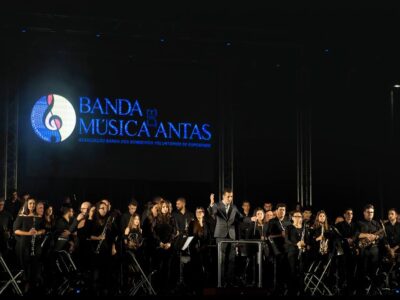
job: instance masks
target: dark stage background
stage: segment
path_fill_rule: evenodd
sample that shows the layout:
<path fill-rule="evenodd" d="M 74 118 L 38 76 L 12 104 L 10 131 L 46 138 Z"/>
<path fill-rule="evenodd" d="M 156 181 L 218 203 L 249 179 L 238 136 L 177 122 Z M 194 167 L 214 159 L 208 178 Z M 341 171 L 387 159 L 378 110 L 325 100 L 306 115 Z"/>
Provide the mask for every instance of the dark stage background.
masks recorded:
<path fill-rule="evenodd" d="M 94 201 L 105 195 L 120 207 L 134 194 L 142 203 L 159 194 L 173 201 L 180 195 L 186 196 L 190 207 L 208 204 L 209 192 L 218 193 L 218 131 L 221 113 L 232 108 L 234 141 L 234 191 L 236 204 L 247 198 L 255 206 L 268 199 L 274 203 L 286 202 L 292 209 L 296 202 L 296 127 L 297 110 L 309 110 L 312 115 L 312 143 L 313 201 L 315 209 L 324 208 L 332 218 L 349 205 L 358 210 L 366 203 L 373 203 L 380 214 L 389 207 L 398 206 L 399 190 L 399 93 L 394 93 L 393 120 L 390 111 L 390 89 L 400 78 L 400 49 L 395 40 L 399 11 L 386 8 L 364 7 L 349 10 L 293 7 L 289 8 L 253 6 L 225 8 L 216 4 L 215 10 L 184 7 L 176 10 L 165 7 L 149 8 L 129 14 L 122 9 L 91 11 L 86 7 L 70 16 L 73 20 L 61 24 L 22 13 L 4 13 L 2 30 L 6 41 L 2 50 L 2 88 L 7 89 L 10 82 L 16 82 L 19 100 L 21 118 L 29 115 L 32 104 L 52 86 L 62 95 L 72 97 L 78 93 L 87 93 L 96 96 L 118 96 L 158 101 L 172 118 L 199 118 L 215 125 L 213 149 L 152 148 L 137 146 L 120 149 L 119 145 L 77 145 L 63 144 L 62 153 L 52 147 L 45 151 L 34 135 L 27 119 L 20 119 L 19 191 L 28 191 L 46 200 L 59 202 L 64 194 L 76 194 L 78 198 Z M 89 15 L 104 18 L 112 16 L 137 23 L 112 27 L 106 19 L 100 26 L 92 25 L 88 32 L 75 33 L 64 28 L 79 30 Z M 39 25 L 45 27 L 60 26 L 52 32 L 33 30 Z M 54 13 L 59 11 L 42 8 L 41 13 Z M 135 155 L 128 160 L 126 151 L 134 151 Z M 62 165 L 68 168 L 67 172 L 56 171 Z M 32 29 L 21 30 L 30 24 Z"/>

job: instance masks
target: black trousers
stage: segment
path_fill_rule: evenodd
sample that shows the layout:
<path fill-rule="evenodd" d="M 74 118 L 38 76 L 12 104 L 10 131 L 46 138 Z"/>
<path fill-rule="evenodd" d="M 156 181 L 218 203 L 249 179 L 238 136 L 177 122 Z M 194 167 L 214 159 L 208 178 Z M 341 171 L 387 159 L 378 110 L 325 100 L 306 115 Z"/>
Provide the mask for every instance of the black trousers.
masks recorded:
<path fill-rule="evenodd" d="M 304 276 L 303 263 L 303 256 L 298 257 L 298 251 L 297 249 L 294 251 L 289 251 L 287 255 L 290 274 L 289 280 L 288 283 L 288 289 L 289 295 L 297 295 L 303 288 L 303 280 Z"/>
<path fill-rule="evenodd" d="M 360 282 L 359 288 L 360 287 L 364 288 L 369 282 L 366 278 L 373 279 L 374 279 L 379 265 L 379 250 L 377 244 L 372 246 L 361 250 L 360 255 L 359 264 L 358 266 L 359 274 L 358 278 L 360 279 L 359 284 Z"/>

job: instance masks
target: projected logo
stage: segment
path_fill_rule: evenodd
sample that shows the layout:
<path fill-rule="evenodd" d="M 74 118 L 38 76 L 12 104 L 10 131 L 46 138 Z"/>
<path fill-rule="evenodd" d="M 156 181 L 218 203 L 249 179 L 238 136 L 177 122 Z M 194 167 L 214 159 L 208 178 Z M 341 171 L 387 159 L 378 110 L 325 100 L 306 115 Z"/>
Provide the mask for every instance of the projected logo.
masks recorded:
<path fill-rule="evenodd" d="M 76 124 L 76 116 L 74 108 L 67 99 L 59 95 L 53 94 L 49 94 L 49 95 L 41 97 L 35 104 L 32 110 L 31 117 L 31 124 L 36 134 L 44 141 L 52 143 L 58 143 L 63 141 L 69 137 L 73 131 Z"/>

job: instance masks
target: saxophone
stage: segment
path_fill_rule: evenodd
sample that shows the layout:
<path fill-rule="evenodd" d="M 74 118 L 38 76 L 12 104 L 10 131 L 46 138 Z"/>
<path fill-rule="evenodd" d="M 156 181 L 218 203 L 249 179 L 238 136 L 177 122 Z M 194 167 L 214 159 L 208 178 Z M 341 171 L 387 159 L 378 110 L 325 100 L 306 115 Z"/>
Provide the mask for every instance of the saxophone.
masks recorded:
<path fill-rule="evenodd" d="M 320 244 L 319 253 L 322 255 L 326 255 L 328 252 L 328 238 L 327 240 L 324 236 L 324 224 L 322 224 L 321 227 L 321 233 L 322 239 L 320 240 Z"/>

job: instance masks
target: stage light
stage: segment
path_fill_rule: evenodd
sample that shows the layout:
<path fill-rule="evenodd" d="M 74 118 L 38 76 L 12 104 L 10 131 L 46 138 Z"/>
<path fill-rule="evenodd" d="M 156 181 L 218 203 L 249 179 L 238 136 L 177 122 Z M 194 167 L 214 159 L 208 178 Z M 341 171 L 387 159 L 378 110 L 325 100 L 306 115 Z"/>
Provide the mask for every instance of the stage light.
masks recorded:
<path fill-rule="evenodd" d="M 400 88 L 400 85 L 398 84 L 396 84 L 392 87 L 396 88 Z"/>
<path fill-rule="evenodd" d="M 26 33 L 27 31 L 27 29 L 26 28 L 22 28 L 21 31 L 22 33 Z"/>

